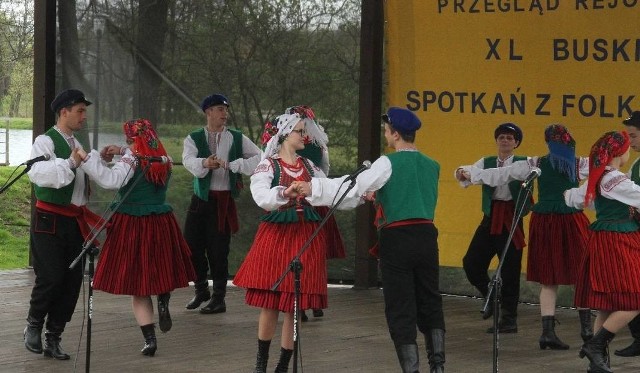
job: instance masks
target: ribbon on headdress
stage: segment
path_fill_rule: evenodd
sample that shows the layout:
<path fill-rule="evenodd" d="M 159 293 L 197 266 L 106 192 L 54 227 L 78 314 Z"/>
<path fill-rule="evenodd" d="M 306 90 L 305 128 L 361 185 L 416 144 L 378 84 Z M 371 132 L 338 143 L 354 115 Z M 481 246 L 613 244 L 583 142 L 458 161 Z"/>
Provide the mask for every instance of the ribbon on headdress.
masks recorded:
<path fill-rule="evenodd" d="M 566 127 L 560 124 L 551 124 L 545 130 L 545 142 L 547 143 L 549 150 L 549 160 L 554 170 L 559 172 L 568 177 L 570 181 L 575 182 L 576 178 L 576 162 L 575 149 L 576 143 Z"/>
<path fill-rule="evenodd" d="M 150 162 L 147 157 L 155 157 L 168 156 L 153 127 L 150 121 L 143 118 L 128 121 L 123 124 L 123 130 L 127 138 L 133 140 L 135 145 L 133 152 L 136 157 L 139 164 L 143 169 L 147 168 Z M 158 185 L 165 185 L 169 173 L 171 169 L 171 162 L 166 163 L 152 162 L 150 166 L 147 170 L 145 177 L 148 181 Z"/>
<path fill-rule="evenodd" d="M 622 156 L 629 148 L 630 144 L 630 140 L 626 131 L 613 131 L 606 133 L 600 138 L 596 142 L 591 149 L 589 159 L 589 175 L 587 189 L 585 197 L 585 205 L 589 205 L 595 199 L 597 186 L 609 162 L 616 157 Z"/>

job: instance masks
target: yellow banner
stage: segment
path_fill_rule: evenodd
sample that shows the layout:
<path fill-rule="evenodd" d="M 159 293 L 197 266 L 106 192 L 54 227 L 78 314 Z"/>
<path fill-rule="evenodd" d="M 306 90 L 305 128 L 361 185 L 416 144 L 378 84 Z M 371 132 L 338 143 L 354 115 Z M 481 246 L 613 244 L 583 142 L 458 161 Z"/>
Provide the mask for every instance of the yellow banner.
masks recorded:
<path fill-rule="evenodd" d="M 440 162 L 442 169 L 436 223 L 440 230 L 441 265 L 461 267 L 461 259 L 481 218 L 479 186 L 463 190 L 453 178 L 453 171 L 459 165 L 473 163 L 482 157 L 497 154 L 493 131 L 499 123 L 514 122 L 524 130 L 523 144 L 515 151 L 521 155 L 543 155 L 547 153 L 543 130 L 548 124 L 561 123 L 567 126 L 576 139 L 578 155 L 587 156 L 591 145 L 604 131 L 624 129 L 620 122 L 634 110 L 640 110 L 640 0 L 385 0 L 386 101 L 388 105 L 405 107 L 415 111 L 424 123 L 418 132 L 417 143 L 420 149 Z"/>

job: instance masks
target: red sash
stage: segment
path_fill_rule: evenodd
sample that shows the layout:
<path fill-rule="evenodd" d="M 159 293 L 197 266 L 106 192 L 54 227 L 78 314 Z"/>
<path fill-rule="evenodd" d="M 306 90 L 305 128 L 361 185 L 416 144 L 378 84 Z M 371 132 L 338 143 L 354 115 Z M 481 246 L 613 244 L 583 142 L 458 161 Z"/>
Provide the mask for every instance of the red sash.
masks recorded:
<path fill-rule="evenodd" d="M 99 227 L 103 221 L 101 217 L 93 213 L 85 206 L 77 206 L 72 204 L 66 205 L 61 205 L 45 202 L 46 201 L 37 200 L 36 204 L 36 208 L 49 212 L 68 217 L 72 217 L 76 218 L 78 224 L 82 235 L 85 240 L 88 239 L 92 229 Z M 98 241 L 94 239 L 94 245 L 99 245 Z"/>

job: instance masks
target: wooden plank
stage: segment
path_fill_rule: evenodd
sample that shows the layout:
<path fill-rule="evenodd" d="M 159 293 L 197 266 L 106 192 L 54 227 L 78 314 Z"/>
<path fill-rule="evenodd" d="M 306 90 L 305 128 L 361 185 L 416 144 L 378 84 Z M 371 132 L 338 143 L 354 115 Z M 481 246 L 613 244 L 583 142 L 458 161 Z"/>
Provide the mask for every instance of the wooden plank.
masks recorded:
<path fill-rule="evenodd" d="M 227 299 L 227 314 L 203 315 L 183 308 L 192 295 L 192 288 L 174 291 L 170 306 L 174 327 L 168 334 L 158 333 L 158 351 L 153 359 L 139 354 L 144 340 L 131 312 L 130 297 L 95 292 L 90 372 L 252 372 L 255 361 L 258 310 L 244 305 L 244 290 L 230 287 Z M 328 307 L 323 318 L 310 317 L 310 321 L 301 324 L 301 372 L 400 372 L 395 352 L 386 327 L 381 289 L 357 290 L 344 287 L 331 287 Z M 81 295 L 74 317 L 63 336 L 63 348 L 73 356 L 70 361 L 55 361 L 30 352 L 24 348 L 22 336 L 33 278 L 32 270 L 0 271 L 0 321 L 2 328 L 0 339 L 0 372 L 85 372 L 85 332 L 83 321 L 85 303 Z M 569 309 L 559 309 L 557 313 L 560 323 L 556 328 L 557 334 L 572 347 L 567 351 L 540 351 L 537 341 L 542 331 L 538 305 L 521 304 L 519 308 L 519 333 L 500 336 L 499 362 L 501 371 L 513 373 L 526 372 L 573 372 L 586 370 L 587 362 L 577 357 L 581 343 L 577 311 Z M 492 335 L 484 332 L 491 322 L 481 320 L 479 312 L 483 300 L 467 297 L 445 296 L 444 301 L 447 326 L 446 343 L 447 372 L 492 372 Z M 636 372 L 640 370 L 640 358 L 623 358 L 612 356 L 613 369 L 617 372 Z M 625 329 L 613 341 L 611 350 L 626 346 L 632 339 Z M 269 371 L 273 370 L 278 358 L 279 342 L 277 338 L 272 343 Z M 419 337 L 422 371 L 427 371 L 427 360 L 423 338 Z"/>

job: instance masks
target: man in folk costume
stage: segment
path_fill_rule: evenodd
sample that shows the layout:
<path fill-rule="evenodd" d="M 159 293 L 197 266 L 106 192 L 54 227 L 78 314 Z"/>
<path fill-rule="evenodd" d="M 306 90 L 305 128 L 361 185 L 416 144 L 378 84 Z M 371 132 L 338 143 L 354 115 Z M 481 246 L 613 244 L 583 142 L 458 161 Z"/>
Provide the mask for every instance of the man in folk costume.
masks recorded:
<path fill-rule="evenodd" d="M 514 162 L 510 166 L 482 169 L 471 166 L 461 167 L 469 174 L 468 179 L 474 184 L 482 184 L 491 186 L 504 185 L 513 180 L 525 180 L 535 167 L 539 167 L 538 188 L 538 202 L 531 208 L 532 212 L 529 229 L 529 238 L 527 280 L 540 283 L 540 307 L 542 322 L 542 334 L 539 340 L 540 349 L 569 349 L 569 345 L 561 341 L 555 332 L 556 319 L 555 314 L 558 285 L 575 285 L 582 258 L 587 245 L 589 221 L 583 211 L 567 207 L 564 201 L 563 192 L 567 189 L 578 186 L 580 181 L 588 177 L 590 160 L 586 157 L 575 157 L 575 141 L 566 127 L 560 124 L 553 124 L 546 127 L 544 137 L 549 150 L 548 154 Z M 590 309 L 579 309 L 580 333 L 585 342 L 593 336 Z"/>
<path fill-rule="evenodd" d="M 633 338 L 633 342 L 628 346 L 622 349 L 613 351 L 615 355 L 623 357 L 629 357 L 640 356 L 640 316 L 633 319 L 629 324 L 629 329 Z M 634 111 L 630 117 L 626 118 L 623 122 L 630 139 L 630 147 L 637 152 L 640 152 L 640 111 Z M 640 157 L 633 162 L 627 175 L 635 184 L 640 185 Z"/>
<path fill-rule="evenodd" d="M 463 267 L 469 281 L 484 297 L 488 297 L 488 286 L 491 280 L 488 275 L 488 269 L 492 258 L 496 256 L 500 257 L 508 239 L 512 222 L 516 209 L 520 209 L 520 205 L 516 206 L 516 202 L 521 191 L 521 182 L 513 181 L 508 184 L 495 187 L 482 185 L 482 204 L 483 218 L 473 237 L 463 260 Z M 502 271 L 501 306 L 500 319 L 497 330 L 502 333 L 517 333 L 517 308 L 519 300 L 522 251 L 525 243 L 522 218 L 517 223 L 513 238 L 505 255 Z M 514 150 L 521 144 L 523 136 L 521 129 L 513 123 L 505 123 L 498 126 L 493 133 L 498 149 L 498 156 L 483 157 L 473 165 L 480 169 L 508 166 L 515 161 L 528 159 L 527 157 L 514 155 Z M 532 199 L 518 201 L 525 204 L 525 213 L 532 204 Z M 461 185 L 466 187 L 472 183 L 468 181 L 461 181 Z M 482 317 L 486 319 L 491 316 L 492 312 L 486 312 Z M 459 173 L 459 167 L 456 171 L 456 179 L 461 180 Z M 493 327 L 489 327 L 486 333 L 493 333 Z"/>
<path fill-rule="evenodd" d="M 225 296 L 228 277 L 228 259 L 231 235 L 239 230 L 235 200 L 243 186 L 241 174 L 251 175 L 260 160 L 262 152 L 253 142 L 239 131 L 226 127 L 230 103 L 226 97 L 218 93 L 205 97 L 201 104 L 201 109 L 206 114 L 207 125 L 189 134 L 184 140 L 183 163 L 186 169 L 194 176 L 193 185 L 194 191 L 185 222 L 184 236 L 192 251 L 192 259 L 197 278 L 195 282 L 195 297 L 186 305 L 186 309 L 196 309 L 204 302 L 210 300 L 208 304 L 200 309 L 200 313 L 206 314 L 226 312 Z M 213 282 L 213 297 L 209 291 L 207 275 L 210 271 Z"/>
<path fill-rule="evenodd" d="M 51 109 L 58 115 L 57 124 L 34 140 L 31 157 L 44 155 L 49 156 L 48 160 L 34 163 L 28 175 L 33 184 L 36 198 L 36 209 L 31 229 L 33 262 L 35 277 L 24 336 L 25 347 L 30 351 L 60 360 L 65 360 L 71 357 L 61 349 L 60 342 L 66 323 L 70 321 L 74 312 L 82 282 L 83 268 L 82 262 L 69 270 L 69 264 L 80 254 L 84 240 L 89 237 L 92 226 L 98 225 L 100 218 L 86 208 L 88 197 L 88 182 L 83 171 L 79 167 L 83 160 L 79 150 L 83 147 L 74 137 L 74 132 L 80 130 L 86 122 L 87 106 L 91 104 L 80 90 L 71 89 L 60 92 L 51 104 Z M 46 327 L 44 348 L 41 339 L 42 327 Z"/>
<path fill-rule="evenodd" d="M 346 197 L 342 208 L 353 207 L 362 202 L 362 196 L 375 202 L 377 212 L 375 221 L 379 235 L 379 254 L 385 304 L 385 315 L 392 340 L 403 372 L 417 372 L 419 368 L 419 355 L 417 341 L 417 329 L 424 334 L 430 373 L 444 373 L 445 355 L 445 327 L 439 283 L 439 252 L 437 238 L 438 232 L 433 222 L 438 195 L 439 163 L 422 153 L 414 145 L 416 132 L 422 126 L 419 118 L 412 112 L 403 108 L 391 107 L 383 117 L 385 139 L 389 147 L 394 148 L 396 152 L 379 157 L 369 168 L 358 176 L 356 185 Z M 314 177 L 311 183 L 301 183 L 301 192 L 314 205 L 330 205 L 334 197 L 350 183 L 344 183 L 345 177 L 337 179 L 323 179 Z"/>

